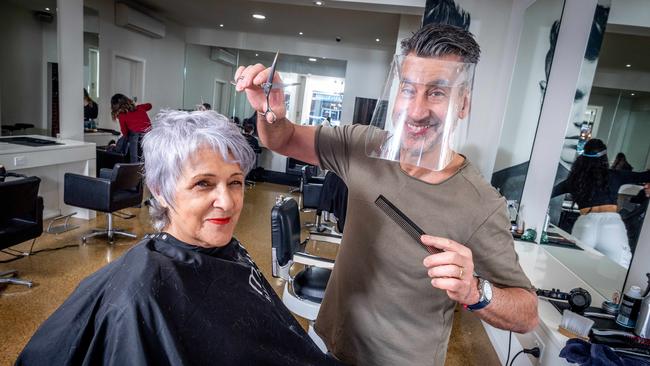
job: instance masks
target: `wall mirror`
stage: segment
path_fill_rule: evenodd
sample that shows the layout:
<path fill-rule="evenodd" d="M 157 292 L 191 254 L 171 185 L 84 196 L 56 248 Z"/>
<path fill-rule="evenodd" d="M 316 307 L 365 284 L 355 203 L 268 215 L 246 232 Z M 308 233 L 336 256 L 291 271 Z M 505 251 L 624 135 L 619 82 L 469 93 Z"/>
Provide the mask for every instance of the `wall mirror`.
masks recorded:
<path fill-rule="evenodd" d="M 525 12 L 522 32 L 519 42 L 518 51 L 509 92 L 505 117 L 491 183 L 506 197 L 511 207 L 511 220 L 515 220 L 525 181 L 540 114 L 544 99 L 546 81 L 552 66 L 555 44 L 564 6 L 564 0 L 537 0 Z"/>
<path fill-rule="evenodd" d="M 650 168 L 650 90 L 647 82 L 650 78 L 650 63 L 647 57 L 638 51 L 650 49 L 650 20 L 645 26 L 625 24 L 624 9 L 619 9 L 614 18 L 607 7 L 598 5 L 594 23 L 601 21 L 602 25 L 593 27 L 582 68 L 573 108 L 567 127 L 552 198 L 549 203 L 549 242 L 545 244 L 546 249 L 606 298 L 611 298 L 614 291 L 622 291 L 631 260 L 637 248 L 639 237 L 649 202 L 642 184 L 648 182 L 646 171 Z M 611 190 L 609 202 L 598 200 L 603 189 Z M 603 145 L 593 150 L 595 139 L 601 140 Z M 599 46 L 598 37 L 602 38 L 602 47 Z M 620 159 L 623 155 L 627 164 Z"/>
<path fill-rule="evenodd" d="M 56 0 L 23 0 L 0 1 L 0 40 L 4 49 L 3 55 L 0 59 L 0 123 L 2 135 L 18 135 L 33 134 L 54 136 L 58 126 L 58 76 L 57 35 Z"/>
<path fill-rule="evenodd" d="M 222 114 L 242 123 L 246 119 L 255 115 L 247 100 L 243 93 L 236 93 L 231 82 L 239 65 L 248 65 L 260 63 L 269 67 L 273 61 L 274 53 L 259 51 L 200 45 L 188 44 L 186 48 L 185 68 L 184 72 L 183 109 L 194 110 L 205 104 Z M 296 123 L 314 125 L 318 125 L 328 121 L 333 125 L 340 124 L 345 83 L 346 61 L 329 58 L 293 55 L 280 53 L 277 69 L 285 85 L 284 91 L 288 118 Z"/>

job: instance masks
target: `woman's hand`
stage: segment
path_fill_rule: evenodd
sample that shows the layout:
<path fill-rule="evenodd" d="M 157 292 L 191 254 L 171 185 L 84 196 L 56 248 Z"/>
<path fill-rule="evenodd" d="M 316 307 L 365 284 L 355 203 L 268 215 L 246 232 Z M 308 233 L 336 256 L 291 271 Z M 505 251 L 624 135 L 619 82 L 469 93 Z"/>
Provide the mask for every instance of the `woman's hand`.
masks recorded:
<path fill-rule="evenodd" d="M 259 114 L 264 115 L 268 109 L 267 102 L 267 98 L 261 85 L 267 81 L 270 69 L 259 63 L 258 64 L 246 66 L 240 66 L 235 73 L 236 91 L 240 92 L 244 91 L 250 104 Z M 269 96 L 270 108 L 275 115 L 276 121 L 286 117 L 286 110 L 284 100 L 284 93 L 282 88 L 273 88 Z M 273 79 L 273 83 L 277 85 L 282 83 L 281 79 L 278 73 L 276 72 Z M 267 122 L 274 122 L 273 116 L 269 112 L 266 116 Z"/>
<path fill-rule="evenodd" d="M 431 283 L 433 287 L 446 291 L 449 298 L 462 304 L 472 305 L 478 302 L 480 298 L 478 290 L 478 280 L 473 276 L 474 266 L 471 250 L 467 247 L 447 238 L 434 237 L 424 234 L 421 238 L 423 244 L 442 250 L 442 252 L 428 256 L 423 261 L 424 266 L 428 268 L 428 276 L 432 278 Z"/>

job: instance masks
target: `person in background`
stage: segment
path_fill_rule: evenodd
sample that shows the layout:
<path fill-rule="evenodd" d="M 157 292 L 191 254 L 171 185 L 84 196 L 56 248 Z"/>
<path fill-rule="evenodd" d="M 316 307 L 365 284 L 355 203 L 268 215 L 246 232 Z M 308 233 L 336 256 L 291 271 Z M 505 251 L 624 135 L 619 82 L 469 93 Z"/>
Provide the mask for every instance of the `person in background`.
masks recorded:
<path fill-rule="evenodd" d="M 581 214 L 573 226 L 572 234 L 584 245 L 595 249 L 625 268 L 629 267 L 632 255 L 624 222 L 618 212 L 618 192 L 620 187 L 625 184 L 642 184 L 650 181 L 650 171 L 638 172 L 609 169 L 606 145 L 599 139 L 591 139 L 585 145 L 584 151 L 573 164 L 568 178 L 554 187 L 552 197 L 570 192 L 574 202 L 578 205 Z"/>
<path fill-rule="evenodd" d="M 92 129 L 96 128 L 96 119 L 98 115 L 98 106 L 96 102 L 89 96 L 88 92 L 84 87 L 84 98 L 83 96 L 84 104 L 84 129 Z"/>
<path fill-rule="evenodd" d="M 208 103 L 202 103 L 203 111 L 210 110 L 212 109 L 211 105 Z"/>
<path fill-rule="evenodd" d="M 111 115 L 114 120 L 119 120 L 120 128 L 122 135 L 127 137 L 128 142 L 128 146 L 130 158 L 130 162 L 136 162 L 141 161 L 142 153 L 141 140 L 144 135 L 151 127 L 151 122 L 147 112 L 152 109 L 152 105 L 148 103 L 136 105 L 131 99 L 122 94 L 117 93 L 111 99 Z"/>
<path fill-rule="evenodd" d="M 619 152 L 616 156 L 615 160 L 612 164 L 611 169 L 616 170 L 632 171 L 634 169 L 633 168 L 626 159 L 625 153 Z"/>

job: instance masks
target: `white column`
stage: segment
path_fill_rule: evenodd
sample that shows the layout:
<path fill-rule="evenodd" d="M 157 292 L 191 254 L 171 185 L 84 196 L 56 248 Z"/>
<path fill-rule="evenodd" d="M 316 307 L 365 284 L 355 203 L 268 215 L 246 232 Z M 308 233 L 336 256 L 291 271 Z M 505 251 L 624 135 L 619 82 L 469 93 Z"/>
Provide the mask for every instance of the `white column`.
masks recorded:
<path fill-rule="evenodd" d="M 571 113 L 575 93 L 597 2 L 597 0 L 567 1 L 565 5 L 554 56 L 542 109 L 527 176 L 522 197 L 523 213 L 526 226 L 537 229 L 539 240 L 551 194 L 564 140 L 564 136 Z"/>
<path fill-rule="evenodd" d="M 83 11 L 83 0 L 58 0 L 57 23 L 58 50 L 59 100 L 60 135 L 64 138 L 83 141 Z"/>

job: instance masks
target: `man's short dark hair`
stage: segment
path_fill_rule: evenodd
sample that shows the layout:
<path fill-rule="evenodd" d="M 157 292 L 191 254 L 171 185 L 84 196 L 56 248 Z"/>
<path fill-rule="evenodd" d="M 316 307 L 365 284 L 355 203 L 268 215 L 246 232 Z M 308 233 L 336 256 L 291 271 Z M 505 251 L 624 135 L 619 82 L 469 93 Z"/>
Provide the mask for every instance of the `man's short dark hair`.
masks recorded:
<path fill-rule="evenodd" d="M 417 31 L 409 38 L 402 40 L 401 45 L 401 50 L 403 55 L 414 53 L 419 57 L 438 57 L 446 55 L 459 55 L 464 63 L 478 63 L 480 56 L 480 47 L 474 38 L 472 33 L 462 28 L 456 26 L 445 24 L 429 24 L 424 26 Z"/>

